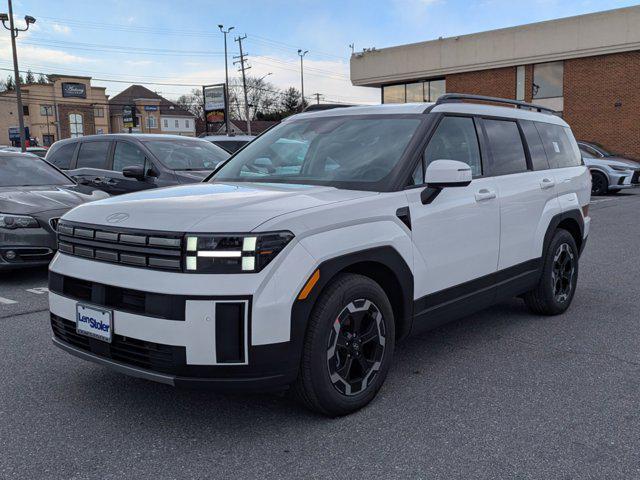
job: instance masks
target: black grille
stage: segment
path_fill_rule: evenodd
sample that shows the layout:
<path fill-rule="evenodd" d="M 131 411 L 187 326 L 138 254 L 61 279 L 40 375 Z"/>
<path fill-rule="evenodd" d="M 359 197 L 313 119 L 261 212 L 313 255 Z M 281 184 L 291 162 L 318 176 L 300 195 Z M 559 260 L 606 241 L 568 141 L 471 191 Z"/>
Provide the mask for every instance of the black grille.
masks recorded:
<path fill-rule="evenodd" d="M 131 266 L 162 270 L 182 271 L 182 235 L 152 232 L 141 230 L 130 230 L 122 231 L 105 227 L 99 227 L 71 224 L 66 222 L 57 224 L 58 242 L 58 250 L 66 254 L 83 257 L 105 262 L 124 264 Z"/>
<path fill-rule="evenodd" d="M 51 218 L 49 221 L 49 223 L 52 229 L 55 231 L 57 230 L 57 226 L 59 222 L 59 218 Z"/>
<path fill-rule="evenodd" d="M 184 321 L 187 296 L 170 295 L 123 288 L 61 275 L 54 272 L 49 272 L 49 287 L 50 291 L 81 302 L 87 302 L 107 308 L 137 314 L 170 320 Z"/>
<path fill-rule="evenodd" d="M 640 170 L 636 170 L 633 175 L 632 178 L 631 183 L 634 184 L 639 184 L 640 182 Z"/>
<path fill-rule="evenodd" d="M 112 343 L 108 343 L 81 335 L 77 333 L 75 323 L 51 314 L 51 324 L 55 337 L 72 346 L 99 356 L 140 368 L 167 373 L 174 373 L 178 365 L 184 365 L 186 354 L 184 347 L 172 346 L 134 339 L 118 335 L 113 336 Z"/>

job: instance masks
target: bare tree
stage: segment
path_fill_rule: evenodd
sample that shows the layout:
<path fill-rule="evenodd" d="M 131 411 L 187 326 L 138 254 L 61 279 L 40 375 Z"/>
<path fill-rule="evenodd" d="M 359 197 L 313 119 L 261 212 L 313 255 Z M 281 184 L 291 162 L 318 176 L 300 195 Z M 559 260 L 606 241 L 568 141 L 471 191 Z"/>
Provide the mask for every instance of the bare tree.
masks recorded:
<path fill-rule="evenodd" d="M 246 77 L 247 89 L 247 94 L 249 105 L 250 119 L 254 120 L 265 113 L 274 112 L 279 109 L 279 100 L 281 93 L 274 85 L 261 78 L 253 77 Z M 229 110 L 231 118 L 236 119 L 245 120 L 244 98 L 242 88 L 242 83 L 241 79 L 230 79 L 229 106 Z"/>

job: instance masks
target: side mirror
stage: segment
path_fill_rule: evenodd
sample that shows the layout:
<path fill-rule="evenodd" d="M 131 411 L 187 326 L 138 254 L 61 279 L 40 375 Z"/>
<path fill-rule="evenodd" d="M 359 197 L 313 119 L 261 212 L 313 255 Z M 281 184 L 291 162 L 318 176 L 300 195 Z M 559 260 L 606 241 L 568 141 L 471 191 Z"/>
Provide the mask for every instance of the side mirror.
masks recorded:
<path fill-rule="evenodd" d="M 466 187 L 472 182 L 472 172 L 470 166 L 463 162 L 452 160 L 442 160 L 436 160 L 430 163 L 425 173 L 425 181 L 427 188 L 421 194 L 421 199 L 423 204 L 430 204 L 444 188 L 459 187 Z"/>
<path fill-rule="evenodd" d="M 143 166 L 136 165 L 132 166 L 128 166 L 123 168 L 122 172 L 124 177 L 130 178 L 134 178 L 138 180 L 143 180 L 146 176 L 145 168 Z"/>

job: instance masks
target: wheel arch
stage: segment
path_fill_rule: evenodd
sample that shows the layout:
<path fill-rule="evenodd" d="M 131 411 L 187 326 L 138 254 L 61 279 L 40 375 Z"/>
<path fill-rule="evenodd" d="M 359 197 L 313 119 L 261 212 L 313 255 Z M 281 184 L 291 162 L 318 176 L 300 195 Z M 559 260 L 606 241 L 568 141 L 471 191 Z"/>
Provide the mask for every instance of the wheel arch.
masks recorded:
<path fill-rule="evenodd" d="M 583 236 L 584 228 L 584 220 L 580 211 L 576 210 L 569 210 L 553 217 L 550 222 L 545 235 L 543 253 L 546 252 L 555 231 L 560 228 L 569 232 L 573 237 L 579 252 L 581 253 L 584 245 L 584 240 Z"/>
<path fill-rule="evenodd" d="M 318 298 L 335 277 L 343 273 L 354 273 L 368 277 L 377 282 L 385 292 L 392 306 L 394 312 L 396 332 L 396 339 L 400 339 L 406 336 L 411 329 L 411 321 L 413 317 L 413 277 L 411 270 L 397 250 L 390 246 L 382 246 L 354 252 L 324 261 L 318 267 L 320 274 L 318 281 L 307 298 L 303 300 L 296 300 L 292 309 L 292 328 L 293 338 L 305 338 L 307 321 Z"/>

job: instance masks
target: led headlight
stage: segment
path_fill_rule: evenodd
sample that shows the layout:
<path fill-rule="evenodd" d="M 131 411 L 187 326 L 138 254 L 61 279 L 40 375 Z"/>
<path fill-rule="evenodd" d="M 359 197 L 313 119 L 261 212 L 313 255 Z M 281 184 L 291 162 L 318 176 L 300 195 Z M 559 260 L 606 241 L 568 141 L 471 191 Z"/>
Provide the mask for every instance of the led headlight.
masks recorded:
<path fill-rule="evenodd" d="M 623 166 L 610 166 L 613 170 L 621 172 L 626 172 L 632 169 L 631 167 Z"/>
<path fill-rule="evenodd" d="M 263 269 L 289 242 L 294 237 L 291 232 L 284 231 L 271 233 L 226 235 L 188 234 L 185 241 L 185 249 L 184 270 L 189 273 L 255 273 Z"/>
<path fill-rule="evenodd" d="M 39 224 L 35 218 L 28 216 L 20 215 L 6 214 L 0 213 L 0 228 L 10 229 L 25 228 L 38 228 Z"/>

